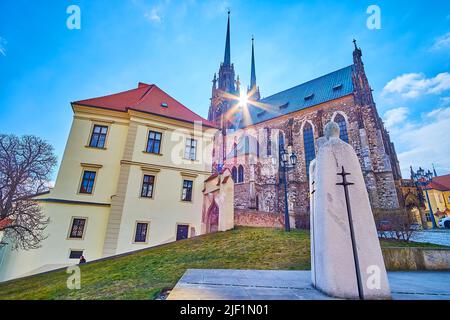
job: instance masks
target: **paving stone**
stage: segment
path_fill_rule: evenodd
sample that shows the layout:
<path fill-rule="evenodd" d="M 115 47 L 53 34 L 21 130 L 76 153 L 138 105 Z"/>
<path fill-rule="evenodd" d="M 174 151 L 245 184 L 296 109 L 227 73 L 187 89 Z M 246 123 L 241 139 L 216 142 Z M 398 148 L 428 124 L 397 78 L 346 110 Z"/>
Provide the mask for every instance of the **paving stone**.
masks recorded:
<path fill-rule="evenodd" d="M 208 269 L 188 269 L 167 298 L 171 300 L 324 300 L 337 299 L 324 294 L 311 286 L 310 277 L 310 271 L 264 270 L 230 270 Z M 414 272 L 388 272 L 389 280 L 393 299 L 398 300 L 450 300 L 450 272 Z"/>

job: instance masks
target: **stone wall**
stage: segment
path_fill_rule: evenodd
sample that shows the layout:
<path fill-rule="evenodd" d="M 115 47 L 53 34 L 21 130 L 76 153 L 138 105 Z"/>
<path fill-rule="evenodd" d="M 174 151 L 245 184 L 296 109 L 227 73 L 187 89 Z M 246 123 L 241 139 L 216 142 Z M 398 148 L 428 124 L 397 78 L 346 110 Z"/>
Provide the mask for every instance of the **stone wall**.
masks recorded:
<path fill-rule="evenodd" d="M 450 270 L 450 249 L 442 248 L 427 248 L 395 247 L 391 247 L 389 248 L 382 248 L 385 265 L 387 270 Z"/>
<path fill-rule="evenodd" d="M 277 228 L 284 228 L 284 216 L 279 213 L 274 213 L 258 211 L 246 210 L 235 209 L 234 216 L 236 226 L 264 227 Z"/>
<path fill-rule="evenodd" d="M 315 141 L 323 134 L 323 128 L 326 123 L 334 119 L 337 114 L 341 114 L 346 120 L 349 142 L 355 150 L 359 158 L 371 204 L 376 208 L 391 209 L 399 207 L 398 197 L 389 157 L 385 151 L 381 125 L 375 118 L 373 107 L 367 105 L 363 106 L 356 104 L 353 94 L 287 115 L 275 118 L 232 133 L 227 135 L 227 154 L 233 154 L 232 150 L 235 143 L 239 145 L 245 135 L 253 136 L 255 143 L 259 143 L 259 155 L 255 153 L 243 154 L 239 152 L 237 157 L 232 157 L 226 160 L 224 167 L 231 169 L 240 165 L 244 166 L 244 183 L 236 184 L 235 197 L 235 207 L 242 210 L 253 209 L 275 213 L 284 213 L 284 192 L 280 180 L 280 170 L 278 158 L 278 143 L 280 134 L 284 135 L 285 145 L 289 145 L 292 151 L 297 154 L 298 160 L 296 167 L 291 170 L 288 175 L 289 187 L 289 213 L 296 216 L 297 227 L 307 228 L 309 223 L 309 191 L 303 139 L 303 128 L 306 123 L 312 124 Z M 271 153 L 267 152 L 267 145 L 271 145 Z M 256 151 L 256 147 L 251 145 L 250 150 Z M 254 178 L 250 179 L 252 169 Z"/>

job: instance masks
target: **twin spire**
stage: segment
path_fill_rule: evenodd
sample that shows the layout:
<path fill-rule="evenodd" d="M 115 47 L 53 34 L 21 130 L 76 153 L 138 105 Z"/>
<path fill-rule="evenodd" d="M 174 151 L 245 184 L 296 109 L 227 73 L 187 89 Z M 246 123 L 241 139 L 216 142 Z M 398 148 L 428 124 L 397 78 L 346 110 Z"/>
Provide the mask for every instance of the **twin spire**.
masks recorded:
<path fill-rule="evenodd" d="M 231 66 L 231 55 L 230 34 L 230 11 L 228 11 L 227 29 L 226 36 L 224 59 L 223 65 L 226 66 Z M 256 88 L 256 70 L 255 65 L 254 44 L 254 38 L 252 35 L 252 44 L 251 65 L 251 70 L 250 83 L 249 90 Z"/>
<path fill-rule="evenodd" d="M 226 36 L 225 52 L 224 57 L 224 63 L 222 63 L 226 66 L 230 66 L 231 64 L 230 44 L 230 11 L 228 11 L 227 33 Z"/>

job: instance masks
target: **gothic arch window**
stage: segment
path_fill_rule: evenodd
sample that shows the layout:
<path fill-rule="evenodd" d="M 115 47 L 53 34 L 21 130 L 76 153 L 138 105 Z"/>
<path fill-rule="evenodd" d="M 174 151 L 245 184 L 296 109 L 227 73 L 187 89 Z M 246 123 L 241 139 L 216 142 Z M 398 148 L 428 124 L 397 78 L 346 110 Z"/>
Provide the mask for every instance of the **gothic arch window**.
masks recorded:
<path fill-rule="evenodd" d="M 242 165 L 239 165 L 238 170 L 238 181 L 239 183 L 244 182 L 244 169 Z"/>
<path fill-rule="evenodd" d="M 309 166 L 310 162 L 315 158 L 315 156 L 314 135 L 312 125 L 308 122 L 306 122 L 303 129 L 303 136 L 304 144 L 305 156 L 306 172 L 309 180 Z"/>
<path fill-rule="evenodd" d="M 235 183 L 237 182 L 237 171 L 236 167 L 233 167 L 231 171 L 232 178 Z"/>
<path fill-rule="evenodd" d="M 334 122 L 337 123 L 340 129 L 340 139 L 348 143 L 349 143 L 347 127 L 346 121 L 343 115 L 339 113 L 335 115 Z"/>
<path fill-rule="evenodd" d="M 270 156 L 272 153 L 271 147 L 272 149 L 271 144 L 271 133 L 270 128 L 266 128 L 266 133 L 267 149 L 267 156 Z"/>
<path fill-rule="evenodd" d="M 244 139 L 244 154 L 249 154 L 250 150 L 249 140 L 249 136 L 245 136 Z"/>
<path fill-rule="evenodd" d="M 258 158 L 260 155 L 260 145 L 258 140 L 256 140 L 256 152 Z"/>
<path fill-rule="evenodd" d="M 280 151 L 285 148 L 285 140 L 283 132 L 280 129 L 279 134 L 279 139 L 278 143 L 279 151 Z"/>

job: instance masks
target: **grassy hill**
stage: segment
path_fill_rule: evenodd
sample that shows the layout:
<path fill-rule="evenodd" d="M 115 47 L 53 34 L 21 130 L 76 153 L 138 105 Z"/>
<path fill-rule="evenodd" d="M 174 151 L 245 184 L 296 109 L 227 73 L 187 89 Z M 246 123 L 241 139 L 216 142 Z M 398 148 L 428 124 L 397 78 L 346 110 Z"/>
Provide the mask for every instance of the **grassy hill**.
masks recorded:
<path fill-rule="evenodd" d="M 5 283 L 0 285 L 0 299 L 154 299 L 162 290 L 173 287 L 179 279 L 188 268 L 285 269 L 299 270 L 310 269 L 309 235 L 307 231 L 293 231 L 288 233 L 275 229 L 251 228 L 238 228 L 231 231 L 206 235 L 145 250 L 119 257 L 91 263 L 81 266 L 81 290 L 68 290 L 66 286 L 67 275 L 64 270 L 34 276 Z M 382 241 L 382 246 L 388 246 L 392 244 L 398 246 L 403 244 L 396 241 Z"/>

